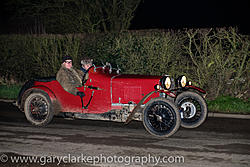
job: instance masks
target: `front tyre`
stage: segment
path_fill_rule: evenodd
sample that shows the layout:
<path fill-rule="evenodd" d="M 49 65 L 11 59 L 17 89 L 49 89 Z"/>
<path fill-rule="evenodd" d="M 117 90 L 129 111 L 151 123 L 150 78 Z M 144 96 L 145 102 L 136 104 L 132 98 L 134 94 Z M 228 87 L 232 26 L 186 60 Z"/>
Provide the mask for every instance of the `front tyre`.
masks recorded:
<path fill-rule="evenodd" d="M 201 125 L 205 120 L 208 112 L 207 105 L 203 97 L 198 94 L 194 92 L 187 91 L 178 95 L 175 101 L 176 104 L 180 110 L 181 118 L 181 126 L 185 128 L 195 128 Z"/>
<path fill-rule="evenodd" d="M 45 92 L 41 91 L 37 92 L 34 92 L 29 95 L 26 99 L 24 105 L 24 109 L 25 115 L 28 121 L 37 126 L 43 126 L 48 124 L 52 119 L 54 115 L 54 113 L 52 109 L 51 101 L 49 97 Z"/>
<path fill-rule="evenodd" d="M 143 124 L 145 128 L 149 133 L 158 137 L 168 137 L 172 135 L 177 131 L 180 126 L 180 115 L 177 108 L 174 103 L 166 99 L 162 98 L 154 98 L 147 103 L 143 110 Z"/>

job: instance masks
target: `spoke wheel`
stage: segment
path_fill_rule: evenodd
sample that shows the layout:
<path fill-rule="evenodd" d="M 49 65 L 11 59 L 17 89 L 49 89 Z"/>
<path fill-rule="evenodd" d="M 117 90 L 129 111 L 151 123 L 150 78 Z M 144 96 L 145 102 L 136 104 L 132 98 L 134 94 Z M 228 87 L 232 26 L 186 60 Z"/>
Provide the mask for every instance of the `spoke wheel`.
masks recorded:
<path fill-rule="evenodd" d="M 207 105 L 203 97 L 196 93 L 187 91 L 188 92 L 184 92 L 177 96 L 176 101 L 176 103 L 179 108 L 181 112 L 181 126 L 187 128 L 195 128 L 201 125 L 205 120 L 207 116 Z"/>
<path fill-rule="evenodd" d="M 148 102 L 145 107 L 143 111 L 143 123 L 148 132 L 159 137 L 168 137 L 174 134 L 178 129 L 180 125 L 180 117 L 176 107 L 175 106 L 172 102 L 163 98 L 155 98 Z"/>
<path fill-rule="evenodd" d="M 28 121 L 29 121 L 33 124 L 38 126 L 42 126 L 48 124 L 52 119 L 54 114 L 53 113 L 51 106 L 51 101 L 47 94 L 44 92 L 41 92 L 37 93 L 32 93 L 26 98 L 24 106 L 25 115 Z"/>

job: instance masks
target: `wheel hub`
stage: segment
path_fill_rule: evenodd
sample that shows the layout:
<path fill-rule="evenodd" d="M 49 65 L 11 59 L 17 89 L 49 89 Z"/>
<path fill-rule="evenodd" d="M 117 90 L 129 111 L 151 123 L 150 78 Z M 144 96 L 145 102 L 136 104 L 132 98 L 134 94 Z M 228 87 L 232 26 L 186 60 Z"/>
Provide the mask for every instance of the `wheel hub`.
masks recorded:
<path fill-rule="evenodd" d="M 194 104 L 190 102 L 186 102 L 182 104 L 181 107 L 183 110 L 183 114 L 184 112 L 183 117 L 185 118 L 189 118 L 187 119 L 194 117 L 196 113 L 196 108 Z"/>
<path fill-rule="evenodd" d="M 156 115 L 157 121 L 162 122 L 162 116 L 158 115 Z"/>
<path fill-rule="evenodd" d="M 34 117 L 45 116 L 46 116 L 48 112 L 47 111 L 47 105 L 45 101 L 42 100 L 44 99 L 38 98 L 34 98 L 32 102 L 31 109 L 31 113 L 34 114 Z"/>

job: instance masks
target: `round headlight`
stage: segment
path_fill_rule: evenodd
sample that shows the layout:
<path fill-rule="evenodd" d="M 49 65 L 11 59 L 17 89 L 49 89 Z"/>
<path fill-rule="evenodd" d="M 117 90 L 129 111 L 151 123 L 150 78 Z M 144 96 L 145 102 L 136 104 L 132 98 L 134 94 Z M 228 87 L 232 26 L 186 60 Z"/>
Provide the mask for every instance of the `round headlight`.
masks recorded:
<path fill-rule="evenodd" d="M 160 82 L 161 86 L 165 89 L 170 89 L 171 87 L 171 78 L 169 76 L 165 76 L 161 78 Z"/>
<path fill-rule="evenodd" d="M 187 83 L 187 79 L 186 76 L 182 75 L 184 76 L 179 77 L 179 84 L 181 87 L 185 87 Z"/>
<path fill-rule="evenodd" d="M 165 87 L 166 89 L 170 89 L 171 85 L 171 81 L 170 77 L 167 77 L 165 81 Z"/>

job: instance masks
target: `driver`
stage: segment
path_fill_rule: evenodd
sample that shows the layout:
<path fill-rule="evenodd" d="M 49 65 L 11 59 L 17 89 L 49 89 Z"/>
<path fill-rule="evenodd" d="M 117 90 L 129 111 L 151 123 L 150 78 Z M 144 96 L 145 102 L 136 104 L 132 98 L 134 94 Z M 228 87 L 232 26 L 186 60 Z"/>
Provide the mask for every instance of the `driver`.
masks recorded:
<path fill-rule="evenodd" d="M 80 96 L 81 98 L 85 96 L 84 92 L 80 92 L 76 87 L 81 87 L 82 85 L 82 79 L 84 75 L 84 74 L 81 70 L 77 70 L 73 68 L 72 61 L 72 57 L 70 56 L 64 56 L 63 59 L 61 66 L 61 67 L 57 73 L 56 78 L 56 79 L 61 85 L 64 89 L 66 91 L 76 96 Z"/>

